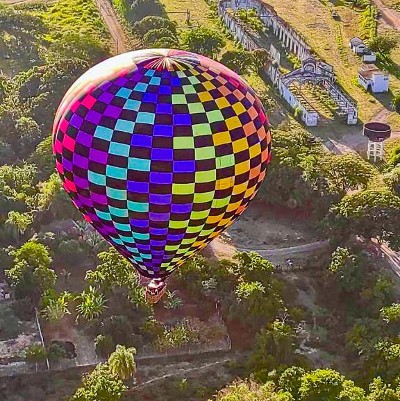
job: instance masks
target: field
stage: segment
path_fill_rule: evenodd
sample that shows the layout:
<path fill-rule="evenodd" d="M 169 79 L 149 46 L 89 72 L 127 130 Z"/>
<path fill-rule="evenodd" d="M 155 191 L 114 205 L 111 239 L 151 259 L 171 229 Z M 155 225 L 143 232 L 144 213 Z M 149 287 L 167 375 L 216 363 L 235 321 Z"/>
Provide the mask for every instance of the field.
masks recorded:
<path fill-rule="evenodd" d="M 382 0 L 382 3 L 389 7 L 394 9 L 398 11 L 400 11 L 400 1 L 398 0 Z"/>
<path fill-rule="evenodd" d="M 109 34 L 101 18 L 98 10 L 92 0 L 60 0 L 50 5 L 41 5 L 39 6 L 33 5 L 22 6 L 23 9 L 31 9 L 33 14 L 41 17 L 49 30 L 45 38 L 51 42 L 64 36 L 71 37 L 79 37 L 82 39 L 99 41 L 104 44 L 108 44 Z"/>
<path fill-rule="evenodd" d="M 178 27 L 183 28 L 186 24 L 186 11 L 189 10 L 190 14 L 190 26 L 208 26 L 213 24 L 211 12 L 209 7 L 207 3 L 203 0 L 199 0 L 195 2 L 192 0 L 182 0 L 178 2 L 173 0 L 161 0 L 161 2 L 164 6 L 169 18 L 174 21 L 178 22 Z"/>
<path fill-rule="evenodd" d="M 221 32 L 221 26 L 212 11 L 210 7 L 205 0 L 182 0 L 178 2 L 174 0 L 161 0 L 161 2 L 169 19 L 176 22 L 178 27 L 178 30 L 182 32 L 194 27 L 202 26 Z M 232 41 L 225 37 L 226 46 L 222 49 L 222 53 L 225 51 L 234 49 L 234 44 Z M 190 14 L 190 20 L 189 24 L 186 23 L 187 13 L 188 10 Z"/>

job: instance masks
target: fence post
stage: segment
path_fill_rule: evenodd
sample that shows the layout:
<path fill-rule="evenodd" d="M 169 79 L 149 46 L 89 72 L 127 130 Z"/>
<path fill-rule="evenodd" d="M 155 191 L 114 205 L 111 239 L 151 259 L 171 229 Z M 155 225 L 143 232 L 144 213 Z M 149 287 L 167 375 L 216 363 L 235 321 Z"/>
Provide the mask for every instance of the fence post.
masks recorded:
<path fill-rule="evenodd" d="M 43 336 L 40 323 L 39 321 L 37 308 L 35 306 L 35 318 L 39 333 L 40 338 L 41 340 L 42 345 L 45 349 L 45 345 Z M 47 369 L 50 370 L 50 366 L 49 361 L 46 355 L 46 361 Z"/>

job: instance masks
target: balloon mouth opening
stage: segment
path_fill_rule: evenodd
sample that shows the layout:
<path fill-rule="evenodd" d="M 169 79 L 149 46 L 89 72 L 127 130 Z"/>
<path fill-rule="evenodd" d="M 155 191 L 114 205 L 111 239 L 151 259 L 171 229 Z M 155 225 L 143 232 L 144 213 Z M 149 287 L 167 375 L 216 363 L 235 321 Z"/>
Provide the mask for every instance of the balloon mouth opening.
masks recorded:
<path fill-rule="evenodd" d="M 152 279 L 147 283 L 145 291 L 145 296 L 147 301 L 151 303 L 157 303 L 162 297 L 165 293 L 167 288 L 167 283 L 162 279 Z"/>

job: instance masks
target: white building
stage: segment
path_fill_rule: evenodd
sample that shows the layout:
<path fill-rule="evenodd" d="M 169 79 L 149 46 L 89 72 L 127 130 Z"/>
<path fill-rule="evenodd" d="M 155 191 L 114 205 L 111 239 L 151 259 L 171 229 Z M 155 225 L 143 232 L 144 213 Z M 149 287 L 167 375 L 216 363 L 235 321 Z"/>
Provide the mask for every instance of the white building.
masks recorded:
<path fill-rule="evenodd" d="M 364 54 L 367 48 L 367 47 L 363 41 L 363 40 L 357 37 L 352 37 L 354 38 L 350 39 L 349 46 L 354 53 L 359 54 Z"/>
<path fill-rule="evenodd" d="M 363 54 L 362 59 L 363 62 L 368 63 L 374 63 L 376 60 L 376 54 L 369 49 L 367 47 Z"/>
<path fill-rule="evenodd" d="M 389 89 L 389 74 L 380 70 L 374 65 L 368 64 L 364 64 L 360 69 L 358 75 L 358 83 L 362 86 L 367 90 L 369 90 L 373 93 L 378 93 L 387 92 Z"/>

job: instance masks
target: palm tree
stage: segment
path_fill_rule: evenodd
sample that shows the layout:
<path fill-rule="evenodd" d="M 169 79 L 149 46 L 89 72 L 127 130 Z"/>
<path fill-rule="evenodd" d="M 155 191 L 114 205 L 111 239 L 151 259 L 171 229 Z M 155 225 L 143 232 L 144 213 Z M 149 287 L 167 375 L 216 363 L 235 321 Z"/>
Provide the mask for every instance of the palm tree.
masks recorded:
<path fill-rule="evenodd" d="M 179 309 L 183 307 L 183 302 L 181 298 L 177 295 L 177 291 L 176 290 L 172 292 L 170 291 L 168 291 L 166 295 L 166 299 L 164 302 L 164 304 L 165 308 L 174 310 Z"/>
<path fill-rule="evenodd" d="M 136 372 L 136 365 L 134 357 L 136 354 L 136 349 L 132 347 L 133 348 L 127 348 L 121 345 L 117 345 L 116 349 L 110 356 L 108 360 L 109 369 L 113 374 L 117 376 L 122 380 L 126 380 L 134 376 Z"/>
<path fill-rule="evenodd" d="M 92 256 L 96 256 L 98 252 L 106 242 L 104 240 L 97 232 L 93 231 L 88 231 L 84 233 L 83 238 L 83 239 L 87 245 L 90 249 L 90 251 L 92 254 Z"/>
<path fill-rule="evenodd" d="M 77 312 L 87 320 L 92 320 L 99 317 L 104 309 L 106 308 L 106 301 L 103 294 L 99 293 L 93 286 L 89 286 L 89 290 L 84 290 L 76 299 L 80 302 L 76 308 Z"/>
<path fill-rule="evenodd" d="M 89 230 L 90 230 L 90 225 L 84 220 L 79 220 L 73 222 L 75 228 L 78 232 L 81 237 L 83 237 L 85 233 Z"/>
<path fill-rule="evenodd" d="M 64 293 L 57 298 L 49 300 L 47 305 L 42 311 L 43 316 L 50 322 L 56 322 L 62 319 L 65 315 L 70 314 L 68 307 L 68 301 L 69 293 Z"/>

